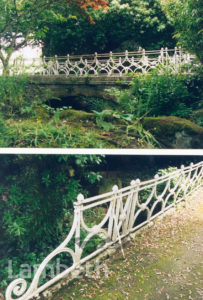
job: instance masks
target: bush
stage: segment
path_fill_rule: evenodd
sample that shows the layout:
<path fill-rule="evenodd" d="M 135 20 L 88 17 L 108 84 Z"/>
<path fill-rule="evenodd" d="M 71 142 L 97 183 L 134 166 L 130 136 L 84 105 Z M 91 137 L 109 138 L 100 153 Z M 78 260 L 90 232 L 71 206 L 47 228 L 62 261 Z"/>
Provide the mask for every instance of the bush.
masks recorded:
<path fill-rule="evenodd" d="M 175 116 L 193 119 L 193 111 L 200 109 L 202 102 L 203 89 L 201 72 L 197 72 L 194 74 L 189 74 L 175 73 L 167 69 L 162 69 L 160 73 L 160 69 L 156 69 L 147 74 L 135 74 L 132 84 L 129 90 L 123 91 L 116 95 L 123 111 L 133 113 L 135 118 L 142 117 L 145 115 L 152 116 Z"/>
<path fill-rule="evenodd" d="M 92 155 L 88 156 L 59 156 L 0 156 L 0 175 L 1 179 L 0 192 L 0 280 L 0 288 L 5 287 L 8 283 L 8 274 L 7 269 L 9 258 L 13 263 L 13 273 L 18 274 L 20 269 L 20 265 L 27 263 L 31 266 L 38 263 L 64 240 L 70 230 L 73 220 L 73 204 L 76 200 L 78 193 L 82 192 L 87 195 L 86 187 L 88 188 L 100 179 L 99 173 L 93 171 L 94 166 L 101 163 L 101 157 Z M 96 246 L 91 244 L 91 247 Z M 89 251 L 88 246 L 86 251 Z"/>
<path fill-rule="evenodd" d="M 200 95 L 196 95 L 196 88 L 191 86 L 194 84 L 194 80 L 193 76 L 188 75 L 176 74 L 166 71 L 162 74 L 160 74 L 156 71 L 151 74 L 144 76 L 144 81 L 142 78 L 138 77 L 134 79 L 132 87 L 132 94 L 138 97 L 138 99 L 142 99 L 141 115 L 147 113 L 151 116 L 159 116 L 163 115 L 172 116 L 187 117 L 191 115 L 192 111 L 197 104 L 197 101 Z"/>
<path fill-rule="evenodd" d="M 86 103 L 86 109 L 89 111 L 95 110 L 100 112 L 101 111 L 105 109 L 107 105 L 107 101 L 103 101 L 105 100 L 101 98 L 89 97 L 83 97 L 83 98 Z"/>
<path fill-rule="evenodd" d="M 5 126 L 4 122 L 1 111 L 0 113 L 0 146 L 3 147 L 8 147 L 12 141 L 11 135 L 10 135 L 8 130 Z"/>
<path fill-rule="evenodd" d="M 41 89 L 39 87 L 30 84 L 27 76 L 25 75 L 17 76 L 0 76 L 0 100 L 1 98 L 0 106 L 0 110 L 4 116 L 9 117 L 22 116 L 32 116 L 36 114 L 34 108 L 38 105 L 42 104 L 46 101 L 48 96 L 50 96 L 50 91 Z"/>

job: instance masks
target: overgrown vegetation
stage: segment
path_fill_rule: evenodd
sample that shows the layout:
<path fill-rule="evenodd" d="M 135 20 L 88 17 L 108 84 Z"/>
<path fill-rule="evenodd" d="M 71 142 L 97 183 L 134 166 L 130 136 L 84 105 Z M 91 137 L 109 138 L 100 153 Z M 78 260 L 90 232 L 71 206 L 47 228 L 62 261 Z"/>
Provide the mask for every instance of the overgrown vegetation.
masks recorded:
<path fill-rule="evenodd" d="M 199 125 L 202 125 L 202 119 L 196 117 L 203 107 L 203 90 L 202 69 L 201 67 L 193 74 L 184 74 L 181 72 L 174 72 L 169 68 L 155 69 L 147 74 L 132 74 L 133 78 L 131 86 L 128 90 L 123 90 L 113 89 L 108 92 L 112 94 L 117 98 L 123 113 L 131 114 L 131 118 L 135 120 L 138 118 L 142 118 L 146 116 L 177 116 L 183 118 L 188 118 Z"/>
<path fill-rule="evenodd" d="M 46 102 L 49 97 L 51 97 L 51 91 L 47 90 L 35 85 L 31 85 L 28 78 L 28 75 L 24 74 L 25 75 L 7 76 L 0 76 L 0 110 L 3 115 L 7 118 L 32 117 L 36 115 L 35 109 L 39 106 Z"/>
<path fill-rule="evenodd" d="M 174 38 L 176 38 L 179 44 L 190 52 L 195 54 L 203 64 L 203 27 L 202 29 L 203 19 L 201 13 L 202 13 L 203 5 L 201 0 L 183 0 L 185 1 L 177 0 L 161 0 L 162 5 L 164 10 L 169 18 L 175 30 Z"/>
<path fill-rule="evenodd" d="M 103 159 L 101 156 L 85 156 L 80 155 L 70 156 L 27 156 L 0 156 L 0 163 L 1 168 L 0 175 L 1 180 L 0 191 L 0 233 L 1 237 L 0 242 L 0 288 L 5 287 L 8 283 L 8 261 L 12 260 L 13 275 L 19 274 L 21 264 L 27 263 L 32 266 L 42 261 L 42 259 L 64 239 L 71 227 L 73 220 L 73 204 L 76 200 L 77 196 L 81 191 L 87 197 L 89 187 L 99 181 L 101 177 L 97 171 L 94 171 L 95 166 L 100 165 Z M 87 252 L 96 246 L 94 240 L 86 249 Z M 89 215 L 89 223 L 91 219 Z"/>
<path fill-rule="evenodd" d="M 115 100 L 108 105 L 109 100 L 93 97 L 83 97 L 82 102 L 86 104 L 85 110 L 95 114 L 83 117 L 81 113 L 70 111 L 70 107 L 52 108 L 48 104 L 47 99 L 53 99 L 50 93 L 29 82 L 26 76 L 0 76 L 0 147 L 59 147 L 136 148 L 145 148 L 168 147 L 168 143 L 163 143 L 148 128 L 144 128 L 142 121 L 144 117 L 175 116 L 188 119 L 201 127 L 203 123 L 202 110 L 202 69 L 195 64 L 189 76 L 187 67 L 175 73 L 168 68 L 157 68 L 147 74 L 128 74 L 134 77 L 131 87 L 127 90 L 110 90 Z M 2 63 L 4 75 L 10 74 L 9 61 L 13 52 L 26 45 L 34 38 L 36 43 L 41 39 L 44 44 L 43 53 L 50 55 L 59 55 L 87 53 L 112 51 L 135 50 L 140 46 L 149 49 L 157 49 L 161 47 L 175 47 L 175 41 L 172 37 L 174 29 L 179 43 L 197 56 L 202 61 L 200 50 L 202 42 L 201 19 L 197 8 L 202 8 L 199 0 L 148 1 L 144 0 L 135 1 L 115 0 L 110 0 L 107 6 L 106 0 L 88 1 L 70 1 L 66 3 L 62 0 L 57 2 L 50 0 L 41 2 L 38 7 L 37 1 L 24 0 L 15 2 L 2 1 L 0 5 L 2 12 L 2 21 L 0 26 L 1 40 L 0 59 Z"/>
<path fill-rule="evenodd" d="M 203 93 L 202 88 L 202 69 L 198 66 L 193 74 L 184 74 L 182 70 L 178 72 L 174 72 L 168 68 L 157 68 L 147 74 L 129 74 L 134 77 L 131 84 L 128 89 L 121 90 L 114 88 L 106 91 L 112 100 L 104 100 L 100 98 L 84 97 L 80 100 L 86 110 L 90 112 L 75 110 L 70 106 L 62 106 L 58 108 L 54 108 L 47 105 L 47 99 L 53 98 L 52 94 L 49 90 L 45 90 L 33 84 L 30 84 L 27 76 L 0 77 L 0 94 L 1 98 L 0 109 L 0 131 L 1 129 L 0 144 L 3 147 L 64 147 L 69 148 L 83 147 L 110 148 L 115 147 L 146 148 L 163 147 L 165 143 L 169 148 L 171 142 L 162 143 L 162 137 L 160 137 L 148 128 L 143 127 L 143 119 L 151 116 L 155 117 L 164 116 L 176 116 L 187 119 L 201 126 L 203 121 L 202 114 L 203 105 L 202 98 Z M 125 137 L 120 140 L 120 136 Z"/>
<path fill-rule="evenodd" d="M 176 169 L 175 166 L 180 166 L 181 161 L 187 164 L 189 158 L 163 158 L 159 160 L 155 157 L 153 162 L 148 158 L 143 157 L 139 158 L 133 157 L 104 158 L 100 156 L 88 155 L 37 155 L 33 156 L 25 155 L 17 156 L 1 155 L 0 160 L 0 238 L 0 292 L 4 289 L 13 278 L 8 278 L 9 274 L 18 276 L 22 268 L 21 264 L 29 264 L 32 268 L 32 276 L 33 274 L 33 266 L 39 263 L 64 240 L 70 230 L 73 220 L 73 204 L 76 200 L 78 194 L 82 192 L 86 196 L 99 193 L 97 189 L 100 185 L 102 170 L 108 172 L 115 168 L 118 169 L 122 178 L 129 181 L 139 174 L 140 179 L 144 178 L 147 179 L 151 178 L 152 169 L 161 176 L 167 174 Z M 90 227 L 98 223 L 106 212 L 104 207 L 98 207 L 98 209 L 89 209 L 84 216 L 86 222 Z M 101 238 L 97 237 L 87 244 L 85 249 L 84 256 L 96 249 L 96 246 L 101 242 Z M 60 256 L 61 262 L 67 266 L 71 265 L 71 259 L 66 256 Z M 146 200 L 152 190 L 140 194 L 140 201 Z M 81 230 L 81 240 L 87 235 L 86 231 Z M 160 185 L 158 192 L 163 191 L 165 185 Z M 10 259 L 13 263 L 9 272 L 8 265 Z M 74 248 L 74 241 L 71 240 L 69 247 Z M 47 276 L 46 280 L 51 276 L 47 269 Z M 172 184 L 176 184 L 178 177 Z M 173 167 L 169 167 L 169 161 Z M 128 174 L 129 169 L 131 170 L 131 174 Z M 56 260 L 51 263 L 55 264 Z M 25 271 L 24 276 L 28 273 Z M 143 161 L 145 165 L 143 169 Z"/>
<path fill-rule="evenodd" d="M 0 27 L 0 61 L 3 74 L 0 78 L 0 147 L 36 147 L 95 148 L 148 148 L 171 147 L 176 130 L 181 130 L 185 134 L 190 133 L 199 135 L 194 144 L 199 148 L 202 131 L 203 121 L 203 111 L 202 68 L 199 64 L 202 60 L 202 19 L 200 15 L 202 5 L 199 0 L 135 0 L 109 0 L 108 10 L 106 0 L 72 0 L 68 1 L 38 0 L 7 1 L 1 0 L 0 5 L 1 16 Z M 8 261 L 12 259 L 12 273 L 18 276 L 20 265 L 28 263 L 34 272 L 34 265 L 40 263 L 64 238 L 68 234 L 73 222 L 73 205 L 79 192 L 87 196 L 90 190 L 97 193 L 97 185 L 102 177 L 97 168 L 103 161 L 102 156 L 0 156 L 0 161 L 0 293 L 8 284 Z M 170 71 L 170 66 L 155 69 L 147 74 L 126 74 L 133 77 L 132 84 L 125 90 L 112 89 L 108 91 L 113 100 L 110 105 L 107 99 L 92 97 L 83 97 L 86 111 L 75 110 L 69 105 L 56 108 L 51 107 L 48 100 L 54 98 L 51 92 L 42 88 L 31 82 L 27 75 L 8 76 L 13 70 L 9 64 L 12 53 L 26 45 L 34 39 L 36 44 L 40 40 L 44 42 L 43 54 L 50 55 L 83 54 L 97 52 L 136 50 L 140 46 L 151 50 L 163 47 L 174 47 L 176 42 L 172 37 L 173 33 L 179 43 L 191 53 L 195 53 L 198 59 L 193 66 L 185 66 L 177 72 Z M 106 212 L 103 206 L 99 211 L 88 210 L 87 219 L 90 226 Z M 86 245 L 84 256 L 95 249 L 102 238 L 97 238 Z M 176 169 L 176 164 L 169 168 L 169 157 L 166 164 L 157 173 L 161 175 Z M 136 162 L 144 167 L 141 171 L 146 177 L 146 158 Z M 152 170 L 160 164 L 155 160 L 149 163 L 148 170 Z M 146 200 L 151 191 L 143 191 L 140 195 Z M 173 116 L 170 120 L 162 118 L 158 124 L 155 117 Z M 191 125 L 189 121 L 178 120 L 174 117 L 186 118 L 196 124 Z M 172 182 L 173 188 L 180 178 L 175 178 Z M 81 230 L 81 239 L 85 238 L 86 232 Z M 164 189 L 164 184 L 159 186 L 158 193 Z M 65 262 L 71 265 L 71 259 L 66 257 Z M 120 169 L 121 159 L 115 163 Z M 70 247 L 74 248 L 74 241 L 70 241 Z M 61 263 L 65 259 L 62 254 Z M 167 142 L 161 140 L 167 137 Z M 50 270 L 47 276 L 51 277 Z M 170 197 L 168 204 L 172 203 Z"/>
<path fill-rule="evenodd" d="M 111 51 L 126 51 L 124 50 L 134 51 L 140 46 L 147 49 L 158 49 L 166 46 L 173 48 L 176 42 L 172 39 L 173 27 L 163 11 L 159 0 L 109 0 L 108 9 L 104 10 L 89 10 L 89 13 L 92 18 L 93 22 L 89 22 L 89 20 L 82 15 L 76 16 L 69 13 L 68 7 L 60 14 L 51 14 L 50 18 L 46 24 L 47 31 L 42 38 L 45 45 L 44 50 L 45 55 L 49 56 L 51 55 L 84 54 L 97 52 L 104 53 Z"/>
<path fill-rule="evenodd" d="M 5 147 L 63 147 L 67 148 L 86 147 L 94 147 L 98 148 L 115 146 L 111 142 L 111 138 L 104 138 L 103 132 L 111 130 L 114 137 L 112 141 L 116 140 L 116 145 L 118 142 L 118 147 L 124 147 L 130 145 L 131 141 L 128 137 L 129 134 L 128 121 L 127 115 L 111 110 L 101 110 L 107 105 L 107 101 L 95 98 L 85 98 L 83 101 L 87 103 L 87 110 L 97 109 L 96 115 L 73 109 L 69 107 L 52 108 L 46 104 L 47 99 L 53 98 L 52 93 L 48 90 L 43 89 L 33 84 L 30 84 L 28 77 L 24 76 L 0 77 L 0 94 L 1 98 L 0 107 L 0 128 L 1 132 L 0 139 L 0 146 Z M 145 135 L 139 133 L 140 130 L 134 130 L 135 139 L 137 140 L 136 147 L 153 147 L 154 143 L 148 139 L 144 139 Z M 125 140 L 121 142 L 119 136 L 120 132 L 127 136 Z M 104 121 L 108 113 L 109 117 L 108 120 Z"/>
<path fill-rule="evenodd" d="M 159 141 L 162 145 L 169 147 L 176 144 L 175 135 L 178 129 L 178 122 L 182 124 L 183 129 L 179 128 L 181 132 L 186 126 L 188 129 L 186 133 L 199 132 L 200 136 L 190 144 L 195 148 L 201 148 L 200 142 L 202 134 L 202 127 L 203 123 L 202 110 L 203 112 L 202 66 L 194 67 L 194 73 L 184 73 L 182 69 L 175 73 L 169 66 L 163 67 L 159 67 L 146 74 L 129 74 L 134 77 L 129 88 L 124 90 L 113 88 L 107 90 L 108 94 L 116 99 L 118 105 L 114 110 L 106 109 L 99 111 L 94 110 L 97 125 L 107 131 L 113 131 L 119 124 L 126 128 L 126 137 L 131 133 L 138 134 L 138 139 L 142 140 L 152 147 L 160 147 Z M 159 116 L 173 116 L 174 120 L 170 119 L 177 124 L 168 124 L 168 129 L 165 131 L 171 130 L 167 140 L 167 136 L 159 125 L 158 120 Z M 150 117 L 155 117 L 153 122 L 157 121 L 155 127 L 146 127 Z M 184 143 L 183 141 L 181 148 L 187 147 L 188 140 Z M 158 134 L 162 130 L 164 134 Z M 188 122 L 188 118 L 192 123 Z M 183 67 L 187 69 L 188 66 Z M 184 119 L 174 118 L 177 117 Z M 166 127 L 167 125 L 167 118 L 166 121 Z"/>

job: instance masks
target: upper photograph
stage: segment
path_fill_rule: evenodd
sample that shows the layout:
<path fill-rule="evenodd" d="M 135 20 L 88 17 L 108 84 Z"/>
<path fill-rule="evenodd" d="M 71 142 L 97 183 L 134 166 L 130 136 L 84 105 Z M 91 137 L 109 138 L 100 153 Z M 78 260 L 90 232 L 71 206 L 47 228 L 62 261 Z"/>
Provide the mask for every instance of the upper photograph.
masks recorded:
<path fill-rule="evenodd" d="M 203 51 L 202 20 L 201 15 L 201 2 L 196 0 L 108 0 L 28 0 L 0 0 L 0 147 L 65 148 L 170 149 L 203 149 L 203 143 Z"/>

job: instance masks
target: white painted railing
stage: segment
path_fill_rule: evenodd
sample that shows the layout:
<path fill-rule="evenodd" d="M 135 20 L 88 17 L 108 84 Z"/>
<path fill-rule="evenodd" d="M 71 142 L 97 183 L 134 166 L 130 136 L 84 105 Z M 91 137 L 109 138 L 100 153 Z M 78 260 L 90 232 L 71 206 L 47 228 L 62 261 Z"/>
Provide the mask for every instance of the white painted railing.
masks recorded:
<path fill-rule="evenodd" d="M 176 72 L 179 68 L 179 67 L 185 64 L 191 63 L 195 56 L 186 53 L 180 48 L 176 48 L 174 49 L 163 48 L 160 50 L 146 51 L 141 48 L 135 52 L 130 52 L 126 51 L 121 53 L 113 53 L 111 52 L 106 54 L 80 55 L 69 55 L 62 57 L 57 56 L 53 57 L 43 57 L 43 59 L 32 59 L 34 60 L 17 59 L 13 67 L 13 72 L 17 73 L 25 72 L 26 68 L 28 73 L 44 75 L 55 75 L 78 76 L 124 76 L 130 73 L 135 73 L 137 72 L 146 73 L 159 66 L 166 65 Z"/>
<path fill-rule="evenodd" d="M 130 186 L 120 189 L 116 186 L 113 187 L 112 191 L 101 195 L 85 199 L 83 195 L 79 194 L 74 205 L 74 218 L 71 230 L 66 239 L 51 253 L 46 257 L 39 267 L 30 286 L 27 289 L 27 282 L 22 278 L 17 279 L 10 283 L 6 292 L 6 300 L 18 299 L 19 300 L 25 300 L 30 299 L 35 296 L 36 297 L 43 291 L 61 279 L 67 276 L 74 270 L 80 269 L 82 265 L 108 248 L 117 242 L 121 243 L 122 239 L 133 232 L 152 221 L 153 219 L 186 198 L 189 194 L 202 184 L 203 174 L 203 161 L 196 164 L 191 163 L 188 167 L 181 166 L 181 168 L 163 176 L 155 175 L 154 179 L 141 182 L 139 179 L 131 181 Z M 48 263 L 60 253 L 68 253 L 72 258 L 73 262 L 71 266 L 44 284 L 40 286 L 39 279 Z M 96 236 L 103 240 L 91 254 L 82 257 L 85 247 L 90 239 Z M 87 212 L 96 210 L 98 216 L 98 207 L 100 207 L 99 216 L 103 210 L 103 218 L 98 223 L 93 225 L 88 224 L 89 218 Z M 68 248 L 69 242 L 74 239 L 75 243 L 74 249 Z M 82 239 L 81 234 L 81 230 L 86 231 L 86 237 Z"/>

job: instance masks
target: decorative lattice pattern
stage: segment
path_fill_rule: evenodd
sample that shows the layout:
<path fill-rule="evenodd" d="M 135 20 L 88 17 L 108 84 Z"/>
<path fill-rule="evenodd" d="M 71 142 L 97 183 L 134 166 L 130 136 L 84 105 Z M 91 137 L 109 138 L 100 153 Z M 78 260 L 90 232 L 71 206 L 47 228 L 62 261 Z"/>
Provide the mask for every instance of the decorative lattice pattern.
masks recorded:
<path fill-rule="evenodd" d="M 78 56 L 76 55 L 72 56 L 68 55 L 65 57 L 43 57 L 43 59 L 34 59 L 31 61 L 20 59 L 16 61 L 13 68 L 13 72 L 19 73 L 27 71 L 27 72 L 32 74 L 49 75 L 82 76 L 124 76 L 130 73 L 135 73 L 137 72 L 146 73 L 159 66 L 164 66 L 166 65 L 174 71 L 177 71 L 179 67 L 185 64 L 191 63 L 194 57 L 191 55 L 186 53 L 180 48 L 171 49 L 163 48 L 160 50 L 146 51 L 143 49 L 139 49 L 139 51 L 133 52 L 112 53 L 104 54 L 82 55 Z"/>
<path fill-rule="evenodd" d="M 156 175 L 153 179 L 142 182 L 139 179 L 131 181 L 130 186 L 120 189 L 115 185 L 111 192 L 86 199 L 80 193 L 74 206 L 74 220 L 70 232 L 65 240 L 51 253 L 46 257 L 39 267 L 29 288 L 27 288 L 27 282 L 22 278 L 14 280 L 8 287 L 6 293 L 6 300 L 14 300 L 12 299 L 25 300 L 30 299 L 35 296 L 36 297 L 43 291 L 56 282 L 69 274 L 74 270 L 78 269 L 85 263 L 117 242 L 121 242 L 124 237 L 137 230 L 141 227 L 149 223 L 155 218 L 186 198 L 192 192 L 202 184 L 203 172 L 203 161 L 194 165 L 192 163 L 187 167 L 183 167 L 163 176 Z M 50 261 L 60 253 L 68 253 L 72 258 L 73 263 L 70 267 L 47 282 L 40 286 L 39 281 L 44 269 Z M 100 238 L 101 242 L 95 251 L 85 256 L 83 255 L 85 247 L 90 240 L 96 236 Z M 88 222 L 88 211 L 92 211 L 99 208 L 103 211 L 102 218 L 93 224 Z M 74 250 L 68 246 L 73 238 L 75 242 Z M 85 238 L 81 236 L 81 231 L 86 232 Z"/>

